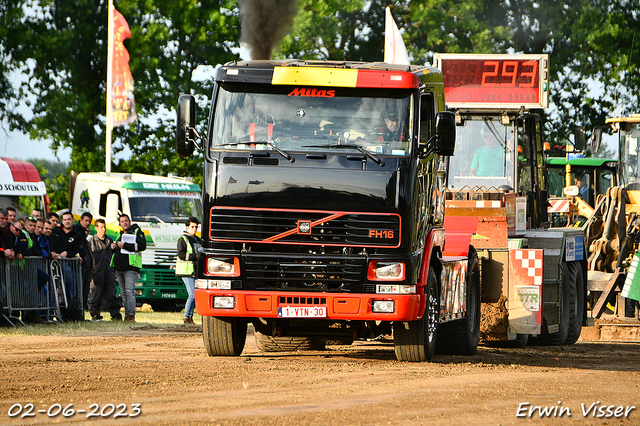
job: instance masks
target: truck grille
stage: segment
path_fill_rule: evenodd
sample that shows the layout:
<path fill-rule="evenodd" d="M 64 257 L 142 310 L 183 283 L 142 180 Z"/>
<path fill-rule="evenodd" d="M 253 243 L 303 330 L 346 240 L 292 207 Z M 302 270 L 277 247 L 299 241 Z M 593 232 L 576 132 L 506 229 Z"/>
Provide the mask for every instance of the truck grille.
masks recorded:
<path fill-rule="evenodd" d="M 244 266 L 246 287 L 250 289 L 265 290 L 275 289 L 283 290 L 328 291 L 353 292 L 360 292 L 366 260 L 362 257 L 329 257 L 325 256 L 314 258 L 313 256 L 299 257 L 272 255 L 261 255 L 243 254 L 242 259 Z"/>
<path fill-rule="evenodd" d="M 321 211 L 212 207 L 211 212 L 210 238 L 214 241 L 233 242 L 247 242 L 273 244 L 289 244 L 334 246 L 395 248 L 400 246 L 401 223 L 399 215 L 394 213 L 362 213 L 327 211 Z"/>
<path fill-rule="evenodd" d="M 177 285 L 184 289 L 181 277 L 176 277 L 174 269 L 158 268 L 152 267 L 144 268 L 144 272 L 148 285 L 168 285 L 175 286 Z"/>
<path fill-rule="evenodd" d="M 175 266 L 175 261 L 177 254 L 175 250 L 165 250 L 156 249 L 154 252 L 154 264 L 159 265 Z"/>

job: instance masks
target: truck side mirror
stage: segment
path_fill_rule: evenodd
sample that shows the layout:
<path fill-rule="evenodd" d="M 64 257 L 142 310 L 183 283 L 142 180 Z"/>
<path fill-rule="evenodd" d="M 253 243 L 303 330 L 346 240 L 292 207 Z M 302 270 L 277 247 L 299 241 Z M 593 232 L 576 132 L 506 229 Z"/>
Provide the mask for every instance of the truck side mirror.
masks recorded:
<path fill-rule="evenodd" d="M 436 116 L 436 125 L 435 152 L 440 155 L 446 156 L 450 156 L 454 154 L 455 147 L 456 127 L 454 113 L 449 111 L 441 111 Z"/>
<path fill-rule="evenodd" d="M 195 122 L 195 113 L 196 109 L 195 98 L 189 94 L 181 94 L 178 100 L 177 114 L 176 131 L 176 147 L 178 155 L 185 157 L 193 155 L 194 149 L 194 141 L 191 130 Z"/>
<path fill-rule="evenodd" d="M 574 129 L 574 145 L 576 150 L 579 151 L 584 151 L 586 148 L 586 141 L 585 130 L 584 126 L 576 126 Z"/>

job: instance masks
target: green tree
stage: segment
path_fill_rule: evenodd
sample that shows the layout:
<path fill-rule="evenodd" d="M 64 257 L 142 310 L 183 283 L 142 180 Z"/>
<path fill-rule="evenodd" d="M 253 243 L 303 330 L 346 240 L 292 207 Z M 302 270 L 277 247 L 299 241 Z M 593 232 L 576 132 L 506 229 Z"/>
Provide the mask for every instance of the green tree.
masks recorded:
<path fill-rule="evenodd" d="M 33 139 L 49 140 L 54 151 L 64 147 L 72 148 L 69 168 L 79 172 L 105 170 L 105 124 L 107 33 L 107 0 L 32 0 L 28 2 L 5 2 L 0 7 L 2 21 L 0 53 L 3 64 L 10 64 L 0 69 L 0 99 L 7 99 L 27 93 L 36 100 L 31 106 L 34 118 L 22 121 Z M 135 95 L 138 120 L 130 125 L 113 129 L 113 153 L 127 152 L 131 158 L 115 162 L 111 171 L 190 175 L 198 172 L 201 158 L 181 159 L 174 153 L 175 118 L 164 118 L 174 108 L 180 93 L 193 93 L 203 105 L 207 103 L 212 87 L 210 80 L 196 81 L 193 76 L 198 67 L 226 62 L 237 57 L 231 50 L 238 46 L 239 26 L 237 5 L 234 1 L 192 0 L 177 2 L 165 0 L 120 0 L 115 5 L 127 20 L 132 32 L 132 39 L 124 41 L 131 57 L 130 67 L 135 83 Z M 7 84 L 9 71 L 22 68 L 25 72 L 24 84 L 18 89 Z M 0 104 L 0 119 L 9 116 L 16 109 L 3 100 Z M 12 126 L 19 122 L 19 117 L 11 120 Z M 23 4 L 27 4 L 29 13 L 24 13 Z M 203 108 L 200 118 L 204 121 L 206 116 Z"/>
<path fill-rule="evenodd" d="M 207 116 L 206 108 L 212 89 L 212 80 L 197 81 L 194 76 L 201 68 L 211 68 L 239 57 L 230 50 L 239 46 L 240 31 L 237 4 L 232 1 L 201 1 L 191 0 L 178 2 L 167 0 L 122 0 L 118 5 L 118 9 L 126 18 L 132 33 L 131 39 L 125 43 L 131 56 L 131 71 L 135 81 L 135 95 L 138 120 L 129 126 L 114 129 L 114 149 L 116 153 L 129 149 L 131 157 L 118 163 L 114 170 L 156 174 L 173 173 L 184 176 L 192 176 L 201 184 L 202 155 L 186 158 L 178 157 L 175 152 L 175 116 L 167 116 L 166 112 L 173 110 L 181 93 L 192 93 L 200 104 L 198 122 L 205 123 Z"/>
<path fill-rule="evenodd" d="M 57 211 L 67 209 L 69 205 L 68 200 L 68 186 L 69 184 L 66 172 L 68 164 L 60 162 L 56 162 L 45 159 L 30 158 L 26 160 L 36 166 L 42 180 L 45 184 L 50 201 L 49 207 L 50 211 Z"/>
<path fill-rule="evenodd" d="M 80 0 L 73 2 L 43 0 L 30 3 L 30 12 L 19 25 L 29 49 L 24 51 L 20 58 L 26 63 L 30 63 L 27 82 L 30 93 L 36 100 L 32 106 L 33 118 L 29 121 L 31 137 L 35 139 L 50 140 L 52 149 L 71 147 L 71 167 L 81 170 L 90 170 L 99 167 L 104 157 L 104 138 L 99 119 L 104 112 L 104 81 L 106 77 L 106 52 L 103 47 L 106 34 L 106 3 L 93 0 Z"/>
<path fill-rule="evenodd" d="M 408 6 L 408 13 L 400 18 L 398 25 L 405 28 L 408 40 L 407 46 L 408 50 L 414 56 L 414 63 L 418 64 L 432 61 L 433 53 L 504 53 L 509 47 L 509 39 L 513 33 L 513 29 L 508 27 L 504 19 L 503 7 L 500 3 L 490 0 L 474 0 L 462 2 L 451 0 L 434 0 L 427 2 L 411 0 Z"/>
<path fill-rule="evenodd" d="M 301 0 L 291 33 L 285 36 L 280 45 L 280 55 L 286 58 L 326 60 L 369 61 L 382 61 L 383 57 L 385 7 L 393 2 L 388 1 L 376 0 L 367 1 L 363 0 L 343 1 L 339 0 Z"/>
<path fill-rule="evenodd" d="M 590 128 L 617 112 L 637 112 L 640 101 L 640 56 L 637 7 L 627 0 L 470 0 L 463 2 L 451 0 L 354 0 L 349 2 L 333 0 L 300 0 L 293 28 L 280 44 L 278 56 L 286 58 L 382 61 L 383 57 L 385 8 L 388 4 L 401 31 L 414 65 L 430 61 L 435 52 L 505 53 L 512 52 L 550 54 L 550 96 L 554 108 L 549 113 L 551 140 L 560 138 L 578 124 Z M 95 171 L 104 169 L 107 13 L 107 0 L 13 0 L 0 3 L 0 119 L 11 127 L 27 129 L 33 139 L 50 140 L 53 148 L 69 147 L 73 150 L 69 167 L 77 171 Z M 120 0 L 115 5 L 129 23 L 133 38 L 124 42 L 131 56 L 138 120 L 130 125 L 113 129 L 113 154 L 128 153 L 131 157 L 116 161 L 112 170 L 161 174 L 200 175 L 201 156 L 183 159 L 174 154 L 175 119 L 170 115 L 180 93 L 194 93 L 200 105 L 198 123 L 206 122 L 206 105 L 210 101 L 211 81 L 194 77 L 204 68 L 236 58 L 233 49 L 239 47 L 240 23 L 238 3 L 226 0 L 214 1 Z M 16 113 L 16 104 L 29 102 L 34 117 L 27 119 Z M 11 86 L 10 76 L 20 69 L 26 73 L 23 86 Z"/>
<path fill-rule="evenodd" d="M 12 83 L 12 77 L 17 74 L 23 65 L 20 56 L 20 51 L 26 49 L 24 34 L 18 31 L 14 31 L 15 24 L 24 18 L 23 0 L 0 2 L 0 124 L 5 131 L 4 125 L 8 125 L 8 130 L 23 129 L 26 122 L 17 109 L 22 99 L 21 90 Z"/>

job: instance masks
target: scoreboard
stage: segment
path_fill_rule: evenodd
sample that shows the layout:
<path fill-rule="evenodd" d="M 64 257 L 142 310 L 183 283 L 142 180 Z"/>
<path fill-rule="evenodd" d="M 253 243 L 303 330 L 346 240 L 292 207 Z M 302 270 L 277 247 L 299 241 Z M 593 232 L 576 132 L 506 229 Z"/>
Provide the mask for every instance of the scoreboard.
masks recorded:
<path fill-rule="evenodd" d="M 435 53 L 434 58 L 434 65 L 441 70 L 444 80 L 446 105 L 450 108 L 480 108 L 503 109 L 518 109 L 523 106 L 527 109 L 548 108 L 548 54 L 535 55 L 527 54 L 441 54 Z"/>

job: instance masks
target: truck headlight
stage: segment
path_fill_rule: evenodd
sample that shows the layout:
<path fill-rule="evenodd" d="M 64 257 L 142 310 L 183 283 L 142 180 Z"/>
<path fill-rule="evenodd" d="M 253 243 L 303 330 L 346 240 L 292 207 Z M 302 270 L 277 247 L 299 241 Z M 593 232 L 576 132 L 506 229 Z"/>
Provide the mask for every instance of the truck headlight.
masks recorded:
<path fill-rule="evenodd" d="M 373 281 L 401 281 L 405 279 L 405 266 L 404 262 L 371 261 L 369 264 L 367 274 L 367 279 Z"/>
<path fill-rule="evenodd" d="M 394 301 L 384 300 L 374 300 L 372 303 L 372 312 L 375 313 L 393 313 L 395 309 L 395 305 Z"/>
<path fill-rule="evenodd" d="M 240 276 L 240 263 L 238 257 L 225 258 L 207 257 L 205 260 L 205 275 L 211 276 L 215 276 L 236 277 Z"/>
<path fill-rule="evenodd" d="M 213 299 L 213 308 L 231 309 L 235 308 L 235 297 L 233 296 L 215 296 Z"/>

